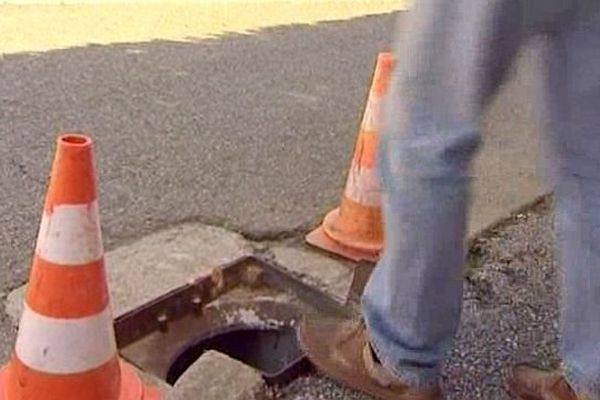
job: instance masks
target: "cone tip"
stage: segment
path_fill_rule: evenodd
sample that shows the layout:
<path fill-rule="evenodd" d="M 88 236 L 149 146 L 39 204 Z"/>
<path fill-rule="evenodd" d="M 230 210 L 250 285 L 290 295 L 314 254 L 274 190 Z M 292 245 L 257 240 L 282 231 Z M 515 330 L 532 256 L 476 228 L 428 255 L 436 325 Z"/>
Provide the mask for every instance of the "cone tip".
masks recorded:
<path fill-rule="evenodd" d="M 380 52 L 378 55 L 378 62 L 383 63 L 390 63 L 390 65 L 393 61 L 393 54 L 389 52 Z"/>
<path fill-rule="evenodd" d="M 394 61 L 392 53 L 386 52 L 382 52 L 378 54 L 376 65 L 375 67 L 374 78 L 372 88 L 375 95 L 379 96 L 383 96 L 387 93 L 392 72 L 394 64 Z"/>
<path fill-rule="evenodd" d="M 92 141 L 88 136 L 74 132 L 61 134 L 57 139 L 56 151 L 50 177 L 50 181 L 46 198 L 46 210 L 52 209 L 54 205 L 63 204 L 79 204 L 90 203 L 96 199 L 95 182 L 95 175 L 93 163 L 93 154 Z"/>
<path fill-rule="evenodd" d="M 72 133 L 65 133 L 61 135 L 57 139 L 59 146 L 68 147 L 86 147 L 91 146 L 92 142 L 91 138 L 83 134 L 74 132 Z"/>
<path fill-rule="evenodd" d="M 378 54 L 377 61 L 377 69 L 379 69 L 381 78 L 384 79 L 389 79 L 390 74 L 394 64 L 394 61 L 392 53 L 387 52 L 383 52 Z"/>

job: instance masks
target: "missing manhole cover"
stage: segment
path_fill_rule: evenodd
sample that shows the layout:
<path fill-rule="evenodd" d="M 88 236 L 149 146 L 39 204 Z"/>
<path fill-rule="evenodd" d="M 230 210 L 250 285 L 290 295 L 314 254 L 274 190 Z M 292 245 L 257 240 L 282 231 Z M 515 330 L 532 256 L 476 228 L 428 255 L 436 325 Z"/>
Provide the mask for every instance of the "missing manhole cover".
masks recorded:
<path fill-rule="evenodd" d="M 307 363 L 303 362 L 303 355 L 298 346 L 295 329 L 290 326 L 279 328 L 253 328 L 242 325 L 222 329 L 191 344 L 175 359 L 168 371 L 166 379 L 167 383 L 173 385 L 179 378 L 201 355 L 210 350 L 216 350 L 242 362 L 262 372 L 267 381 L 283 379 L 286 370 L 293 368 L 298 374 L 308 367 Z"/>
<path fill-rule="evenodd" d="M 333 315 L 348 315 L 351 311 L 321 292 L 288 275 L 278 266 L 256 257 L 246 257 L 231 264 L 215 269 L 213 273 L 175 290 L 136 310 L 118 318 L 115 324 L 121 354 L 139 367 L 172 384 L 206 351 L 215 350 L 226 354 L 260 371 L 268 384 L 284 384 L 307 368 L 308 364 L 299 348 L 295 331 L 303 313 L 319 313 Z"/>

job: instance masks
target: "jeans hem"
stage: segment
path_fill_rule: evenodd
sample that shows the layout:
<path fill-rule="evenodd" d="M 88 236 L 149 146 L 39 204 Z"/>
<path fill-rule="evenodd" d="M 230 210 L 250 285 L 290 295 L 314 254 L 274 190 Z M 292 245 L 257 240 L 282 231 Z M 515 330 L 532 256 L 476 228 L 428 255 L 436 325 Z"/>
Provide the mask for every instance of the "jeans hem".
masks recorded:
<path fill-rule="evenodd" d="M 400 382 L 411 387 L 427 389 L 432 388 L 438 385 L 441 373 L 441 368 L 428 368 L 413 367 L 398 365 L 392 365 L 381 350 L 386 347 L 382 345 L 380 341 L 368 334 L 368 339 L 371 347 L 384 368 L 391 372 L 394 376 L 398 378 Z"/>

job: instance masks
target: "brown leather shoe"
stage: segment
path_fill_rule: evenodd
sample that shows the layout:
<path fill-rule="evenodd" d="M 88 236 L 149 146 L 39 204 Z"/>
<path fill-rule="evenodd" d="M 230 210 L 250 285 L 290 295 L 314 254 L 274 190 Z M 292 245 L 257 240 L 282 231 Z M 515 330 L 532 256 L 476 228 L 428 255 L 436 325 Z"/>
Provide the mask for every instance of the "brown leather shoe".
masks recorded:
<path fill-rule="evenodd" d="M 562 374 L 558 372 L 545 371 L 526 364 L 521 364 L 512 368 L 509 372 L 507 379 L 507 385 L 509 390 L 514 397 L 523 400 L 586 400 L 586 397 L 576 394 Z"/>
<path fill-rule="evenodd" d="M 354 389 L 384 400 L 442 400 L 442 394 L 440 388 L 424 389 L 417 389 L 405 385 L 373 359 L 372 351 L 368 342 L 366 329 L 364 323 L 357 321 L 333 319 L 316 319 L 308 318 L 303 321 L 300 330 L 300 342 L 303 349 L 315 366 L 328 376 Z"/>

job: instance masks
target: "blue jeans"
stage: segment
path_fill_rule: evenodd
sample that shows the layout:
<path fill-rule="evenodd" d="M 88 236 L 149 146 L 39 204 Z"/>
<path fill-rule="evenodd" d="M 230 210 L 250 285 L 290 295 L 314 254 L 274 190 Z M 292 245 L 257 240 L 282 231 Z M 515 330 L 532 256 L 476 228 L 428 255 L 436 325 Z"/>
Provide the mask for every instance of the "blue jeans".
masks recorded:
<path fill-rule="evenodd" d="M 557 202 L 556 214 L 561 262 L 564 267 L 562 305 L 562 356 L 567 368 L 567 377 L 576 390 L 600 400 L 600 197 L 600 14 L 595 0 L 418 0 L 405 18 L 395 55 L 398 61 L 385 107 L 384 127 L 379 147 L 379 168 L 383 190 L 383 208 L 386 244 L 382 257 L 364 292 L 363 312 L 374 348 L 382 363 L 408 384 L 426 387 L 438 380 L 441 364 L 450 349 L 459 324 L 462 299 L 466 220 L 470 195 L 470 164 L 479 144 L 479 127 L 482 113 L 502 82 L 520 47 L 532 36 L 543 34 L 548 38 L 543 77 L 545 89 L 540 101 L 544 132 L 550 151 L 548 158 Z"/>

